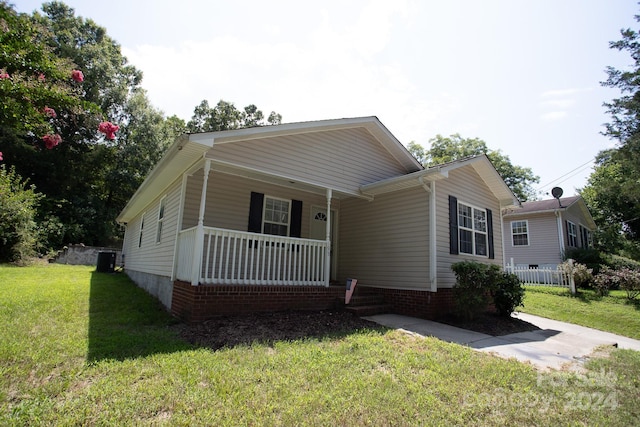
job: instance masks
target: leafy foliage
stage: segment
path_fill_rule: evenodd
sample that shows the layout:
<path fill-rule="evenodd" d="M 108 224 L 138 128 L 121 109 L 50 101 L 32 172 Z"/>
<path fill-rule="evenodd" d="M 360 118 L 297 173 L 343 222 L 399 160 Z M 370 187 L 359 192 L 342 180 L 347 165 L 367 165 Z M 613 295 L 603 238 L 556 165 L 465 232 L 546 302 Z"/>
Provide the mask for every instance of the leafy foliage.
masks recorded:
<path fill-rule="evenodd" d="M 471 261 L 464 261 L 452 264 L 451 268 L 456 275 L 456 283 L 453 288 L 456 307 L 458 314 L 470 321 L 478 314 L 487 308 L 489 303 L 493 303 L 499 315 L 508 317 L 512 314 L 516 307 L 521 306 L 523 301 L 525 292 L 517 275 L 504 272 L 496 265 L 492 265 Z"/>
<path fill-rule="evenodd" d="M 576 288 L 585 286 L 591 283 L 593 279 L 593 269 L 588 267 L 584 264 L 577 262 L 573 260 L 567 260 L 562 263 L 558 266 L 559 270 L 565 273 L 570 274 L 573 278 Z"/>
<path fill-rule="evenodd" d="M 259 126 L 265 125 L 263 112 L 252 104 L 245 107 L 242 111 L 237 109 L 234 104 L 221 99 L 215 107 L 210 107 L 207 100 L 203 100 L 194 110 L 194 113 L 191 119 L 187 124 L 187 131 L 191 133 L 219 131 Z M 273 125 L 280 124 L 282 119 L 281 115 L 274 112 L 271 112 L 267 120 L 268 124 Z"/>
<path fill-rule="evenodd" d="M 640 177 L 640 33 L 631 29 L 621 30 L 621 40 L 609 43 L 611 48 L 621 51 L 627 51 L 633 60 L 633 64 L 630 70 L 619 70 L 609 66 L 606 70 L 608 79 L 600 84 L 606 87 L 617 88 L 621 93 L 620 97 L 604 104 L 612 120 L 605 125 L 604 135 L 619 142 L 617 148 L 603 151 L 597 156 L 595 169 L 588 181 L 587 185 L 581 192 L 591 211 L 599 230 L 595 235 L 597 246 L 604 250 L 640 259 L 640 188 L 638 184 Z M 636 16 L 636 21 L 640 20 L 640 16 Z"/>
<path fill-rule="evenodd" d="M 464 138 L 457 133 L 448 137 L 437 135 L 429 140 L 429 150 L 425 150 L 421 145 L 411 142 L 408 146 L 409 152 L 426 167 L 437 165 L 473 156 L 486 155 L 509 187 L 521 201 L 536 199 L 536 193 L 531 184 L 539 182 L 539 177 L 533 174 L 532 169 L 511 164 L 510 158 L 499 150 L 490 150 L 482 139 L 474 138 Z"/>
<path fill-rule="evenodd" d="M 16 173 L 14 168 L 7 169 L 3 164 L 0 168 L 0 262 L 23 260 L 34 255 L 37 247 L 38 237 L 37 225 L 35 221 L 36 208 L 41 195 L 36 192 L 34 187 L 29 185 Z"/>
<path fill-rule="evenodd" d="M 635 270 L 624 267 L 616 270 L 606 267 L 595 277 L 596 289 L 598 294 L 603 296 L 608 294 L 610 289 L 621 289 L 625 291 L 628 299 L 633 300 L 640 295 L 640 270 Z"/>

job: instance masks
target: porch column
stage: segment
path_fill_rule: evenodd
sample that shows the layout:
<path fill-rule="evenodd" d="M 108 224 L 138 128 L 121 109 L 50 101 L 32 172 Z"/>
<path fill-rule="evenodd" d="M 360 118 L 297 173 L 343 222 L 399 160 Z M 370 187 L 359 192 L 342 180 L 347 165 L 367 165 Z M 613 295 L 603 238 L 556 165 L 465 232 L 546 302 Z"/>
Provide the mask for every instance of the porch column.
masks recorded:
<path fill-rule="evenodd" d="M 331 209 L 332 189 L 328 188 L 326 192 L 327 203 L 326 234 L 326 246 L 327 244 L 325 259 L 325 286 L 329 286 L 331 277 Z"/>
<path fill-rule="evenodd" d="M 206 201 L 206 197 L 208 185 L 208 180 L 210 169 L 211 161 L 207 159 L 204 165 L 203 179 L 198 220 L 195 239 L 195 243 L 192 268 L 191 285 L 196 287 L 199 283 L 201 272 L 202 259 L 204 240 L 204 220 Z"/>

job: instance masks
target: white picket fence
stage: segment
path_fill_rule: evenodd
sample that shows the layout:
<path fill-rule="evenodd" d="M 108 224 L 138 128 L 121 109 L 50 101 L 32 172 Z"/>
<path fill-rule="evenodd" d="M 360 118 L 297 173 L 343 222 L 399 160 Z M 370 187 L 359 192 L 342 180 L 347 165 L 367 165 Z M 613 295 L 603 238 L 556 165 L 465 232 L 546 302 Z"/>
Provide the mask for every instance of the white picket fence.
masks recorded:
<path fill-rule="evenodd" d="M 549 268 L 533 268 L 515 265 L 512 258 L 509 265 L 508 263 L 505 267 L 505 272 L 516 274 L 523 284 L 533 286 L 552 286 L 569 288 L 572 294 L 576 293 L 575 284 L 573 279 L 573 275 L 568 272 L 561 270 L 559 267 L 555 269 Z M 569 263 L 573 263 L 571 259 Z"/>

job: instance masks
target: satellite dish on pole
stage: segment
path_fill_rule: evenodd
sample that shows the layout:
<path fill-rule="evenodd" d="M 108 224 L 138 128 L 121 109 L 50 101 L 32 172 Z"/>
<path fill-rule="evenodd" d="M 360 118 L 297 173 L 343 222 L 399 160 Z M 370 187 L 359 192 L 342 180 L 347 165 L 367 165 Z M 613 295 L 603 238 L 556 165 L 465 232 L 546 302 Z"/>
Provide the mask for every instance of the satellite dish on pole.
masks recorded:
<path fill-rule="evenodd" d="M 558 187 L 554 187 L 551 191 L 552 196 L 557 199 L 560 207 L 562 207 L 560 200 L 560 199 L 563 194 L 563 192 L 562 188 Z"/>

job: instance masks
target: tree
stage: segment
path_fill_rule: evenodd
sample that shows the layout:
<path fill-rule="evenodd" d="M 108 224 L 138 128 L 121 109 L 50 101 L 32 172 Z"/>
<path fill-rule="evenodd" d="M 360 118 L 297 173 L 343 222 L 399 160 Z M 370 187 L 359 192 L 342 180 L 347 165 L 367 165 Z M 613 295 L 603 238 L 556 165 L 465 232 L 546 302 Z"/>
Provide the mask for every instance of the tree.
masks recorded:
<path fill-rule="evenodd" d="M 596 244 L 606 252 L 621 253 L 640 260 L 640 34 L 632 29 L 621 30 L 622 40 L 609 43 L 611 48 L 628 52 L 635 62 L 630 70 L 620 70 L 607 66 L 608 79 L 600 84 L 607 87 L 620 89 L 621 96 L 603 104 L 611 116 L 611 121 L 605 125 L 603 134 L 618 142 L 617 148 L 603 151 L 596 157 L 596 165 L 587 185 L 581 192 L 598 226 Z M 636 16 L 636 20 L 640 22 L 640 16 Z"/>
<path fill-rule="evenodd" d="M 539 182 L 539 177 L 533 174 L 533 171 L 529 168 L 513 165 L 509 157 L 505 155 L 499 150 L 490 150 L 482 139 L 474 138 L 464 138 L 457 133 L 448 137 L 437 135 L 429 140 L 430 150 L 425 150 L 421 145 L 411 142 L 407 148 L 425 167 L 429 167 L 477 155 L 485 154 L 491 161 L 508 186 L 522 202 L 536 198 L 536 193 L 531 184 Z"/>
<path fill-rule="evenodd" d="M 222 100 L 220 100 L 216 106 L 211 108 L 207 100 L 203 100 L 199 105 L 195 107 L 193 116 L 187 124 L 187 131 L 191 133 L 219 131 L 259 126 L 265 125 L 264 120 L 264 114 L 255 105 L 251 104 L 245 107 L 243 111 L 238 110 L 232 103 Z M 281 115 L 274 112 L 271 112 L 266 122 L 270 125 L 280 124 L 282 119 Z"/>
<path fill-rule="evenodd" d="M 3 164 L 0 168 L 0 261 L 18 261 L 34 255 L 37 248 L 37 225 L 35 221 L 36 207 L 41 196 L 36 192 L 34 187 L 29 185 L 16 173 L 14 168 L 7 169 Z"/>

